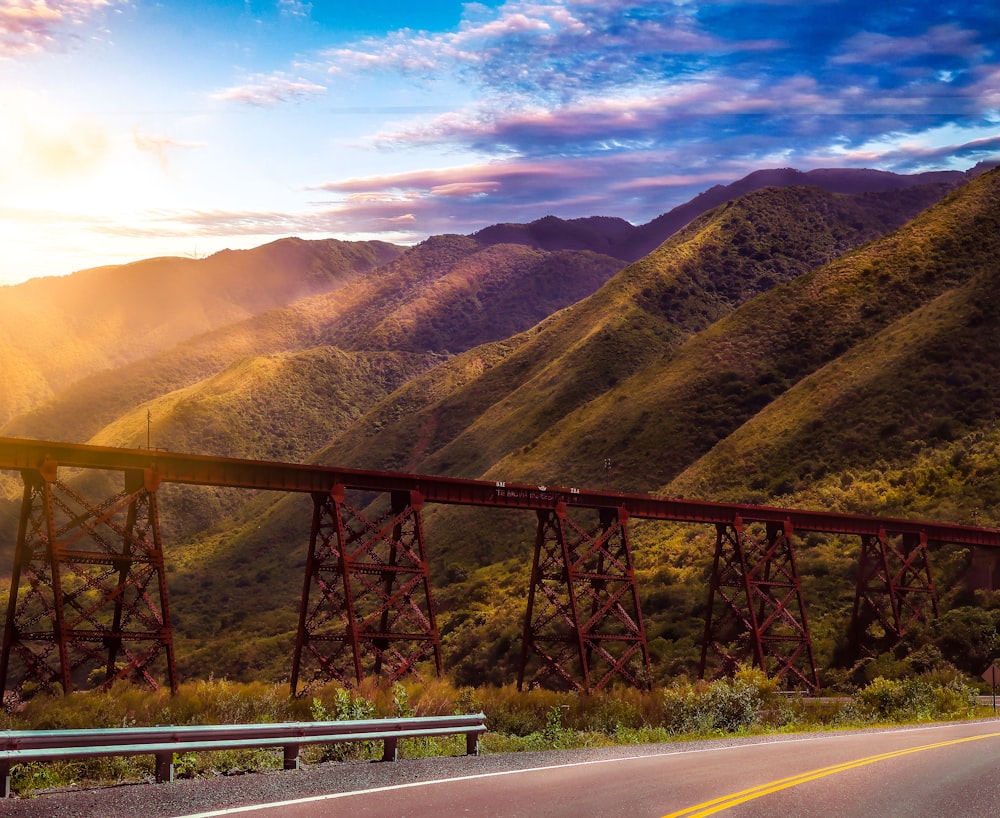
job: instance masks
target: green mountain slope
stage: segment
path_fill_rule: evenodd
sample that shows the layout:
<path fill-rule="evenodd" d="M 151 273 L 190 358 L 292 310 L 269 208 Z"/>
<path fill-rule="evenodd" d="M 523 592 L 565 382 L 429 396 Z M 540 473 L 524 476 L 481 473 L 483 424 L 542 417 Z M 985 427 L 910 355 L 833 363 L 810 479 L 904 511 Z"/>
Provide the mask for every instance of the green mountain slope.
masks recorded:
<path fill-rule="evenodd" d="M 511 458 L 510 469 L 521 475 L 559 458 L 570 465 L 578 457 L 571 442 L 605 428 L 602 443 L 622 467 L 622 488 L 661 486 L 804 377 L 846 353 L 852 347 L 996 263 L 998 237 L 997 174 L 993 172 L 980 178 L 883 240 L 800 277 L 752 301 L 689 340 L 668 359 L 661 360 L 588 405 L 540 439 L 528 457 Z"/>
<path fill-rule="evenodd" d="M 791 280 L 898 225 L 918 211 L 924 200 L 907 192 L 853 196 L 836 195 L 809 188 L 771 189 L 756 192 L 706 214 L 645 258 L 625 269 L 597 293 L 508 342 L 516 350 L 450 395 L 427 406 L 423 414 L 408 410 L 394 427 L 387 428 L 380 413 L 378 435 L 359 425 L 322 456 L 329 461 L 392 469 L 404 461 L 429 473 L 471 476 L 506 474 L 511 479 L 593 485 L 604 479 L 603 462 L 606 456 L 618 461 L 633 426 L 645 425 L 655 405 L 632 400 L 632 393 L 684 343 L 760 293 Z M 667 473 L 650 465 L 657 456 L 648 448 L 632 448 L 633 461 L 617 488 L 642 490 L 664 483 Z M 598 411 L 607 408 L 591 430 L 582 428 L 574 414 Z M 426 458 L 415 464 L 410 442 L 420 440 Z M 622 422 L 628 402 L 638 415 Z M 411 390 L 400 397 L 410 402 Z"/>
<path fill-rule="evenodd" d="M 1000 305 L 995 297 L 1000 285 L 1000 264 L 989 259 L 990 239 L 981 239 L 982 259 L 956 258 L 969 278 L 907 314 L 789 389 L 672 481 L 669 488 L 688 496 L 745 496 L 748 488 L 757 496 L 813 494 L 815 484 L 827 475 L 879 468 L 885 471 L 902 468 L 924 453 L 972 439 L 976 443 L 995 432 L 997 407 L 1000 403 Z M 897 516 L 928 511 L 935 503 L 917 485 L 927 478 L 923 473 L 896 485 L 896 490 L 871 496 L 860 510 Z M 981 521 L 998 519 L 998 469 L 980 470 L 965 488 L 964 508 L 957 508 L 951 519 L 972 522 L 973 510 Z"/>

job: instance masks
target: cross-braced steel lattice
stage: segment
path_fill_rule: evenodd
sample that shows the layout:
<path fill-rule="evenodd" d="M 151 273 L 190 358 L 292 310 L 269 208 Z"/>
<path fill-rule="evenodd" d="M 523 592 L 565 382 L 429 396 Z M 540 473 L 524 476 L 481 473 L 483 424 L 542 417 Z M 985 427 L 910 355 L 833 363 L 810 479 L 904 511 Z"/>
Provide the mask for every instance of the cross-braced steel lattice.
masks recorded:
<path fill-rule="evenodd" d="M 351 688 L 361 682 L 367 672 L 386 681 L 394 681 L 409 673 L 416 673 L 420 663 L 431 661 L 438 676 L 444 674 L 420 513 L 423 498 L 416 491 L 391 493 L 391 509 L 372 520 L 346 502 L 343 486 L 337 486 L 328 494 L 314 494 L 314 511 L 291 678 L 292 692 L 298 694 L 301 680 L 307 689 L 315 683 L 333 680 Z M 312 677 L 305 679 L 306 666 L 312 665 Z"/>
<path fill-rule="evenodd" d="M 99 681 L 106 687 L 121 678 L 158 687 L 156 661 L 162 656 L 170 689 L 176 691 L 177 681 L 156 498 L 158 479 L 154 470 L 125 472 L 125 489 L 96 506 L 58 478 L 56 463 L 46 463 L 39 471 L 22 471 L 24 489 L 0 665 L 6 698 L 21 699 L 36 691 L 67 691 Z"/>
<path fill-rule="evenodd" d="M 529 684 L 589 692 L 600 690 L 615 679 L 623 680 L 636 687 L 648 689 L 651 684 L 650 663 L 627 530 L 628 515 L 625 509 L 601 508 L 599 525 L 587 531 L 567 518 L 565 505 L 561 501 L 553 511 L 539 511 L 535 546 L 517 687 L 522 690 L 531 659 L 541 660 Z"/>
<path fill-rule="evenodd" d="M 739 663 L 749 662 L 771 676 L 793 686 L 816 690 L 819 683 L 794 554 L 791 523 L 767 523 L 761 537 L 745 530 L 742 519 L 737 517 L 732 525 L 718 524 L 699 675 L 705 677 L 710 649 L 721 659 L 721 674 L 731 674 Z"/>
<path fill-rule="evenodd" d="M 856 591 L 850 630 L 851 646 L 856 657 L 873 656 L 892 647 L 919 621 L 938 617 L 938 603 L 932 576 L 926 535 L 909 533 L 891 536 L 883 529 L 875 536 L 863 535 L 857 572 Z"/>

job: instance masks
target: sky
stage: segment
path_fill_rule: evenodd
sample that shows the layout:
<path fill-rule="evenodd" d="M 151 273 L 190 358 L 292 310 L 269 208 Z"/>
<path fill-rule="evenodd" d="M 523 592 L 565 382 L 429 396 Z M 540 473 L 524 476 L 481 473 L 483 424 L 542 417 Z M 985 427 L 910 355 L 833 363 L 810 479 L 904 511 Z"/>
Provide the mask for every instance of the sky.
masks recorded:
<path fill-rule="evenodd" d="M 727 184 L 761 168 L 871 167 L 900 173 L 962 169 L 1000 157 L 1000 13 L 995 0 L 764 0 L 755 3 L 724 0 L 549 0 L 309 2 L 286 0 L 0 0 L 0 284 L 164 255 L 202 257 L 225 248 L 249 248 L 286 236 L 413 243 L 436 233 L 469 233 L 498 222 L 608 215 L 643 224 L 716 184 Z"/>

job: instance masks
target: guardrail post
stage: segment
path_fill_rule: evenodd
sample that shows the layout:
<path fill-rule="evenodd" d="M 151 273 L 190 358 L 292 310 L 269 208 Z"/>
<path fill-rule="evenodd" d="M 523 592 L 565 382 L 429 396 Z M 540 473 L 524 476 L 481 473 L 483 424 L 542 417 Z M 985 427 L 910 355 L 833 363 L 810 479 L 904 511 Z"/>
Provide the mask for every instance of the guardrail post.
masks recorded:
<path fill-rule="evenodd" d="M 5 798 L 11 797 L 11 779 L 10 772 L 11 764 L 7 761 L 0 761 L 0 797 Z"/>
<path fill-rule="evenodd" d="M 395 737 L 389 737 L 384 739 L 383 755 L 381 760 L 384 762 L 388 761 L 393 762 L 398 761 L 398 739 Z"/>
<path fill-rule="evenodd" d="M 159 752 L 155 753 L 156 779 L 157 783 L 173 782 L 175 772 L 173 760 L 174 755 L 171 750 L 170 752 Z"/>
<path fill-rule="evenodd" d="M 480 754 L 480 733 L 476 732 L 466 733 L 466 754 L 477 756 Z"/>
<path fill-rule="evenodd" d="M 301 768 L 300 748 L 298 744 L 289 744 L 283 746 L 283 770 L 297 770 Z"/>

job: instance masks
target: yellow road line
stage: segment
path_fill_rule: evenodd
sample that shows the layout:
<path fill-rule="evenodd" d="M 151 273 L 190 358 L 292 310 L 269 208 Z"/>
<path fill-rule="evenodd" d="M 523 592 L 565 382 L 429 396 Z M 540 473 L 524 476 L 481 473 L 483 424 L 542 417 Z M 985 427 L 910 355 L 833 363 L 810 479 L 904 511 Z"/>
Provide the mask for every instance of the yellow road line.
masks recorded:
<path fill-rule="evenodd" d="M 992 733 L 945 741 L 889 752 L 814 770 L 770 782 L 751 788 L 713 799 L 667 815 L 662 818 L 702 818 L 765 795 L 830 775 L 885 760 L 925 750 L 954 745 L 982 739 L 1000 737 L 1000 732 Z"/>

